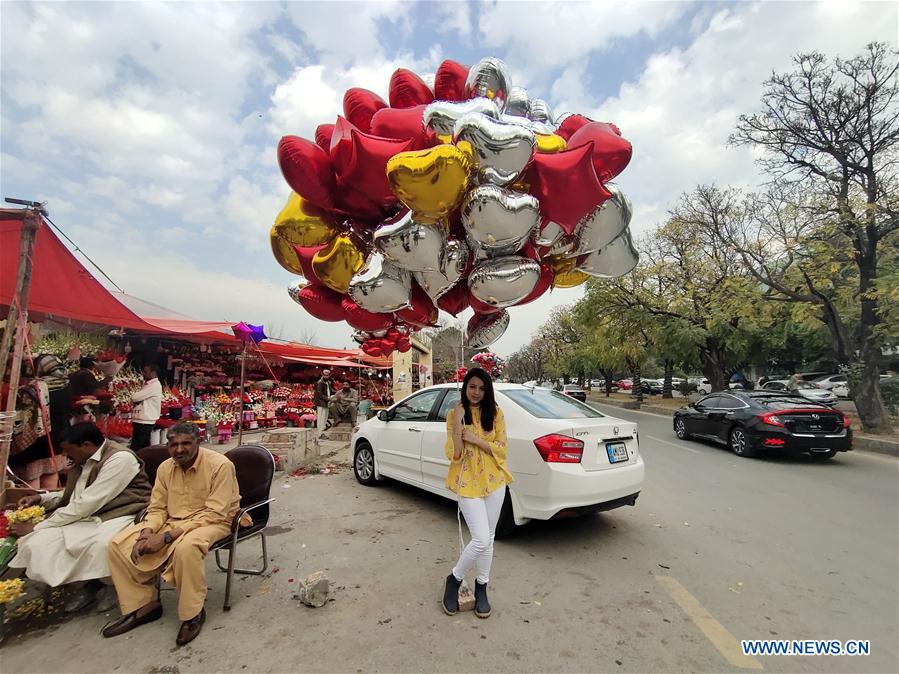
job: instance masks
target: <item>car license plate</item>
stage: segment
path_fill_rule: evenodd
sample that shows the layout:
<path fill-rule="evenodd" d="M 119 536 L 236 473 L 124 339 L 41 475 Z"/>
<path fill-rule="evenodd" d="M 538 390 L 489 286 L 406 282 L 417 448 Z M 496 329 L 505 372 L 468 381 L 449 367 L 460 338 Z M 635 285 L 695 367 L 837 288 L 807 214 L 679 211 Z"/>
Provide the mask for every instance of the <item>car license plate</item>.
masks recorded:
<path fill-rule="evenodd" d="M 610 463 L 624 462 L 628 460 L 628 455 L 625 443 L 606 443 L 606 450 Z"/>

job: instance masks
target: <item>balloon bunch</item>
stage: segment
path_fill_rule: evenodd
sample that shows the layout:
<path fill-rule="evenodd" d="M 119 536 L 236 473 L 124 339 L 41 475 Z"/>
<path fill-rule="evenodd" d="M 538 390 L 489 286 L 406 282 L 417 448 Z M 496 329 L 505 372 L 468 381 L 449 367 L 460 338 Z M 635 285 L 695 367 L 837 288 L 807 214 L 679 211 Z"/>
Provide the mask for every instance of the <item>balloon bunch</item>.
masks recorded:
<path fill-rule="evenodd" d="M 474 355 L 470 360 L 487 372 L 491 377 L 495 379 L 500 377 L 505 369 L 506 365 L 506 361 L 495 353 L 489 352 L 481 352 Z"/>
<path fill-rule="evenodd" d="M 414 330 L 437 324 L 438 307 L 456 316 L 470 306 L 475 310 L 466 333 L 468 346 L 481 349 L 500 338 L 510 323 L 508 308 L 532 302 L 552 287 L 575 287 L 591 277 L 614 277 L 630 272 L 638 261 L 628 229 L 632 211 L 626 196 L 609 182 L 630 162 L 632 147 L 615 125 L 571 113 L 555 117 L 545 100 L 530 99 L 526 90 L 513 86 L 505 63 L 489 57 L 469 68 L 449 59 L 442 62 L 431 85 L 410 70 L 398 69 L 389 80 L 389 103 L 371 91 L 351 87 L 343 97 L 344 116 L 317 128 L 314 141 L 287 135 L 279 143 L 278 158 L 283 176 L 293 191 L 270 231 L 273 254 L 282 266 L 304 278 L 289 285 L 289 295 L 314 317 L 327 321 L 346 321 L 368 349 L 387 355 L 402 341 L 386 339 L 390 330 Z"/>

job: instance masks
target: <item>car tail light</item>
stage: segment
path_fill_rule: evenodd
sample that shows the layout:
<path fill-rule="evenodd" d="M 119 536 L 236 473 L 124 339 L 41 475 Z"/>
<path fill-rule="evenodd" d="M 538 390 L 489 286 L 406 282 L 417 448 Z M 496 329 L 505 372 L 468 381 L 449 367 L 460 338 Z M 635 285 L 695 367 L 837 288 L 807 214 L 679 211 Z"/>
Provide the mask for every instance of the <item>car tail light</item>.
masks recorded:
<path fill-rule="evenodd" d="M 785 425 L 780 418 L 776 413 L 766 413 L 757 416 L 762 422 L 769 425 L 781 427 L 785 427 Z"/>
<path fill-rule="evenodd" d="M 781 438 L 766 438 L 764 441 L 764 445 L 769 446 L 781 446 L 785 445 L 785 440 Z"/>
<path fill-rule="evenodd" d="M 847 415 L 843 414 L 843 428 L 846 429 L 850 428 L 851 424 L 851 420 L 850 419 Z"/>
<path fill-rule="evenodd" d="M 543 460 L 548 463 L 581 463 L 584 445 L 582 441 L 559 434 L 551 434 L 535 439 L 534 443 Z"/>

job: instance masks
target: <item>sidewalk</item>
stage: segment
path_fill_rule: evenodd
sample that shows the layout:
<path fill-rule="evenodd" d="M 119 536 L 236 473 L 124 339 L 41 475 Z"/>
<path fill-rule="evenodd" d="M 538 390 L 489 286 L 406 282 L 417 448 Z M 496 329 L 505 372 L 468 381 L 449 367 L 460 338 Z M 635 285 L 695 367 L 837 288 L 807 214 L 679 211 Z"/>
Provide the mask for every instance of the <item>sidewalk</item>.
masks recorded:
<path fill-rule="evenodd" d="M 597 394 L 589 393 L 588 402 L 602 404 L 664 416 L 673 416 L 674 412 L 690 402 L 685 398 L 666 399 L 654 398 L 648 405 L 645 401 L 641 406 L 632 396 L 613 395 L 607 399 L 604 394 Z M 899 457 L 899 435 L 888 436 L 863 433 L 853 429 L 853 449 L 857 451 L 865 451 L 890 455 Z"/>

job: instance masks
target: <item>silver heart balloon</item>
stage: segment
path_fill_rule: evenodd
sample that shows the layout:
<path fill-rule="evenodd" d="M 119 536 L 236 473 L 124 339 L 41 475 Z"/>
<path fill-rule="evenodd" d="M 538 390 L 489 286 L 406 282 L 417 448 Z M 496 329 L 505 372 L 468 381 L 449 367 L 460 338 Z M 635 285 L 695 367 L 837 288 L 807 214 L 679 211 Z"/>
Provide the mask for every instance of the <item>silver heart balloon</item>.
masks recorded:
<path fill-rule="evenodd" d="M 612 278 L 621 276 L 630 272 L 635 268 L 639 260 L 639 256 L 634 246 L 629 229 L 625 231 L 608 245 L 601 249 L 578 259 L 578 269 L 590 276 L 598 278 Z"/>
<path fill-rule="evenodd" d="M 451 240 L 447 242 L 440 270 L 424 272 L 415 272 L 413 276 L 420 286 L 431 299 L 435 301 L 451 290 L 461 278 L 467 266 L 469 258 L 469 251 L 465 243 L 457 240 Z"/>
<path fill-rule="evenodd" d="M 470 68 L 464 89 L 466 98 L 483 97 L 498 101 L 500 108 L 506 102 L 511 85 L 511 81 L 506 64 L 502 61 L 491 56 L 480 61 Z"/>
<path fill-rule="evenodd" d="M 362 344 L 366 341 L 371 338 L 371 333 L 366 332 L 361 330 L 355 330 L 352 335 L 352 339 L 359 344 Z"/>
<path fill-rule="evenodd" d="M 627 229 L 632 216 L 632 209 L 629 201 L 616 185 L 607 184 L 606 188 L 611 192 L 612 197 L 604 202 L 594 211 L 583 218 L 575 230 L 577 244 L 572 253 L 578 255 L 589 254 L 608 245 Z"/>
<path fill-rule="evenodd" d="M 527 90 L 521 87 L 513 86 L 510 90 L 507 98 L 504 110 L 504 115 L 515 116 L 525 118 L 529 116 L 531 105 Z"/>
<path fill-rule="evenodd" d="M 387 335 L 388 330 L 386 329 L 379 329 L 381 330 L 377 330 L 370 333 L 372 337 L 377 338 L 382 338 Z"/>
<path fill-rule="evenodd" d="M 522 127 L 527 129 L 536 134 L 540 134 L 547 135 L 555 133 L 556 126 L 542 122 L 532 120 L 528 118 L 503 113 L 499 118 L 499 121 L 504 123 Z"/>
<path fill-rule="evenodd" d="M 531 103 L 530 107 L 529 118 L 533 121 L 548 124 L 552 124 L 554 119 L 551 107 L 549 105 L 544 99 L 534 99 Z"/>
<path fill-rule="evenodd" d="M 534 241 L 537 246 L 546 247 L 550 247 L 556 244 L 561 238 L 565 236 L 565 232 L 559 224 L 553 221 L 548 221 L 542 225 L 535 237 Z"/>
<path fill-rule="evenodd" d="M 482 185 L 470 190 L 462 204 L 461 217 L 470 245 L 484 249 L 489 254 L 495 254 L 501 251 L 518 250 L 532 236 L 539 226 L 540 216 L 538 199 L 529 194 L 516 192 L 493 185 Z"/>
<path fill-rule="evenodd" d="M 365 265 L 350 281 L 348 295 L 362 308 L 375 313 L 388 313 L 411 307 L 411 274 L 387 261 L 380 252 L 372 252 Z"/>
<path fill-rule="evenodd" d="M 475 152 L 478 164 L 479 182 L 505 185 L 515 181 L 531 160 L 535 151 L 536 139 L 533 131 L 521 126 L 499 122 L 481 114 L 465 115 L 456 122 L 453 133 L 455 142 L 468 141 Z"/>
<path fill-rule="evenodd" d="M 496 313 L 486 314 L 475 314 L 469 321 L 466 332 L 466 346 L 478 349 L 486 347 L 494 343 L 501 338 L 508 328 L 510 321 L 509 311 L 504 310 Z"/>
<path fill-rule="evenodd" d="M 469 289 L 473 296 L 482 302 L 491 306 L 501 308 L 512 306 L 526 297 L 532 292 L 540 278 L 541 272 L 540 264 L 533 260 L 518 256 L 510 255 L 482 262 L 471 271 L 468 280 Z"/>
<path fill-rule="evenodd" d="M 288 294 L 292 300 L 298 304 L 300 304 L 299 296 L 301 291 L 310 285 L 308 281 L 304 278 L 300 278 L 291 282 L 287 288 Z"/>
<path fill-rule="evenodd" d="M 439 271 L 441 259 L 446 243 L 446 229 L 441 223 L 433 224 L 417 223 L 409 210 L 380 227 L 372 234 L 375 247 L 383 253 L 386 258 L 400 267 L 409 271 Z"/>
<path fill-rule="evenodd" d="M 455 123 L 464 116 L 470 114 L 483 114 L 493 118 L 498 118 L 500 113 L 496 103 L 484 97 L 480 97 L 460 102 L 442 101 L 435 101 L 427 105 L 423 113 L 423 123 L 428 126 L 436 133 L 442 135 L 452 135 Z"/>

